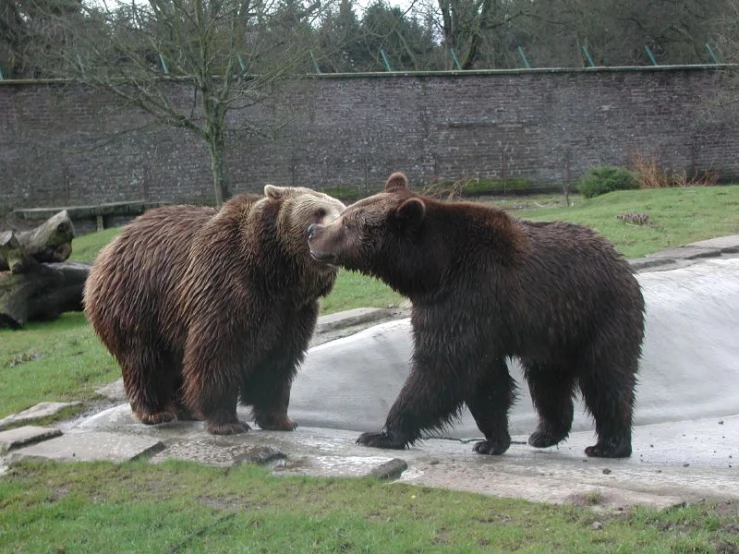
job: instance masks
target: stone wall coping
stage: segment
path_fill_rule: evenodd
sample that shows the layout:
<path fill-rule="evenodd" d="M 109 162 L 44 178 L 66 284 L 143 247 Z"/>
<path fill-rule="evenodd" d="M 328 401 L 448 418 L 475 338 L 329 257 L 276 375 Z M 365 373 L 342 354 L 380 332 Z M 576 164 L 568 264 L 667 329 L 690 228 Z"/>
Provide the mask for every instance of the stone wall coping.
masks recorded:
<path fill-rule="evenodd" d="M 434 77 L 460 77 L 506 75 L 535 74 L 574 74 L 628 72 L 657 72 L 721 70 L 736 69 L 739 64 L 677 64 L 673 65 L 643 66 L 603 66 L 576 68 L 561 67 L 541 68 L 515 68 L 468 70 L 428 71 L 359 72 L 353 73 L 320 73 L 304 74 L 299 78 L 314 79 L 383 79 L 415 77 L 419 78 Z M 72 84 L 86 84 L 75 79 L 60 79 L 8 79 L 0 80 L 0 86 L 44 85 L 53 85 L 62 86 Z M 163 77 L 162 82 L 185 82 L 189 78 Z"/>

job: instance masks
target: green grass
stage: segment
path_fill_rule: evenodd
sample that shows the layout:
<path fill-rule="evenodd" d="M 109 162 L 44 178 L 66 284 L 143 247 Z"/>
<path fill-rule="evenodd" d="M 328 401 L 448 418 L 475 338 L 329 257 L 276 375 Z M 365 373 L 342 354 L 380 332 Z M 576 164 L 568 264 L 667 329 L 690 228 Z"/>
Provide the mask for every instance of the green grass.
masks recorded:
<path fill-rule="evenodd" d="M 73 249 L 70 259 L 75 261 L 92 264 L 97 256 L 98 252 L 120 232 L 121 228 L 111 228 L 102 231 L 83 235 L 74 239 L 72 243 Z"/>
<path fill-rule="evenodd" d="M 586 201 L 579 196 L 574 197 L 576 205 L 568 208 L 564 206 L 521 210 L 514 212 L 516 216 L 539 221 L 558 220 L 582 224 L 592 228 L 609 238 L 626 257 L 634 258 L 666 248 L 715 237 L 739 233 L 739 186 L 694 187 L 613 192 Z M 646 225 L 631 225 L 620 220 L 615 216 L 631 212 L 648 214 L 651 223 Z"/>
<path fill-rule="evenodd" d="M 29 323 L 21 331 L 0 330 L 0 393 L 0 418 L 19 411 L 43 401 L 86 401 L 96 398 L 95 387 L 114 381 L 121 374 L 115 361 L 98 341 L 82 313 L 66 313 L 53 323 Z"/>
<path fill-rule="evenodd" d="M 735 506 L 705 504 L 661 512 L 641 508 L 616 515 L 597 514 L 589 509 L 546 505 L 363 479 L 325 479 L 270 476 L 266 469 L 247 465 L 232 469 L 217 469 L 176 461 L 154 466 L 145 462 L 64 464 L 25 462 L 14 467 L 11 474 L 0 479 L 0 552 L 137 552 L 392 553 L 476 552 L 569 553 L 611 552 L 634 553 L 715 552 L 717 544 L 737 542 L 730 526 L 738 522 Z M 601 522 L 602 530 L 593 530 L 593 521 Z"/>

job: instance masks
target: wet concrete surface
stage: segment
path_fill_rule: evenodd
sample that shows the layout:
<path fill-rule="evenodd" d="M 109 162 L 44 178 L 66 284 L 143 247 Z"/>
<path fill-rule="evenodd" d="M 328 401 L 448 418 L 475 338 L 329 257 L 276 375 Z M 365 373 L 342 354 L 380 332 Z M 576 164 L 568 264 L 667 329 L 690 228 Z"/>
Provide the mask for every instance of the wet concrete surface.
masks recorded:
<path fill-rule="evenodd" d="M 156 449 L 151 462 L 159 463 L 169 459 L 188 460 L 221 467 L 256 461 L 268 464 L 276 475 L 306 475 L 348 477 L 368 476 L 377 468 L 395 459 L 404 460 L 408 465 L 398 482 L 556 503 L 578 502 L 591 493 L 598 493 L 600 509 L 616 509 L 637 503 L 664 508 L 707 498 L 739 500 L 739 475 L 734 463 L 739 460 L 739 416 L 735 416 L 639 426 L 635 428 L 632 458 L 619 460 L 586 458 L 582 450 L 595 439 L 592 431 L 575 432 L 558 447 L 538 451 L 525 443 L 527 435 L 516 435 L 509 451 L 503 456 L 484 456 L 472 452 L 473 439 L 426 439 L 408 450 L 396 451 L 375 449 L 356 445 L 357 432 L 335 429 L 300 427 L 293 432 L 262 431 L 256 428 L 244 435 L 217 437 L 206 433 L 202 422 L 175 422 L 158 426 L 144 426 L 133 419 L 127 405 L 118 405 L 67 429 L 64 436 L 53 440 L 66 442 L 65 452 L 79 451 L 77 444 L 93 435 L 117 436 L 120 443 Z M 21 459 L 27 450 L 38 458 L 37 449 L 20 449 L 13 459 Z M 249 412 L 240 410 L 245 420 Z"/>
<path fill-rule="evenodd" d="M 536 418 L 517 364 L 511 363 L 511 372 L 522 387 L 510 421 L 514 443 L 504 456 L 482 456 L 472 452 L 473 442 L 480 434 L 467 411 L 444 438 L 430 438 L 405 451 L 378 450 L 355 445 L 359 431 L 379 429 L 406 376 L 412 346 L 407 308 L 379 314 L 355 313 L 361 320 L 343 328 L 331 321 L 310 350 L 293 388 L 290 415 L 302 425 L 293 433 L 253 430 L 245 435 L 215 437 L 205 433 L 202 422 L 175 422 L 150 428 L 133 420 L 128 405 L 123 402 L 103 411 L 57 425 L 65 435 L 32 446 L 12 450 L 12 458 L 39 457 L 40 445 L 57 444 L 52 459 L 75 460 L 82 444 L 93 447 L 86 459 L 105 459 L 106 452 L 117 451 L 121 460 L 150 455 L 153 464 L 175 458 L 222 466 L 251 462 L 268 464 L 277 475 L 366 476 L 396 459 L 408 464 L 398 481 L 537 501 L 582 503 L 582 497 L 598 492 L 600 509 L 614 509 L 637 503 L 663 507 L 710 498 L 739 499 L 739 477 L 735 462 L 739 460 L 739 273 L 739 236 L 698 247 L 712 250 L 709 257 L 689 251 L 690 258 L 675 260 L 676 253 L 664 258 L 658 268 L 642 268 L 638 274 L 647 302 L 647 333 L 638 389 L 632 458 L 621 460 L 588 459 L 582 449 L 595 442 L 592 421 L 578 402 L 571 438 L 557 447 L 538 451 L 526 444 L 527 435 L 535 428 Z M 95 436 L 104 438 L 95 455 Z M 249 420 L 248 410 L 239 409 L 244 419 Z M 375 321 L 391 320 L 360 330 Z"/>

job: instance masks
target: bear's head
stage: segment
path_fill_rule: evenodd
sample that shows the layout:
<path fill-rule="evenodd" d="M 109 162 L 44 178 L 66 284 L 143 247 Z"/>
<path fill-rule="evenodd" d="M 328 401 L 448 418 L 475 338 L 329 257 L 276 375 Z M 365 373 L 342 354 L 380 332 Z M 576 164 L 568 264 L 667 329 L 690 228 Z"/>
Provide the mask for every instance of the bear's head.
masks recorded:
<path fill-rule="evenodd" d="M 412 280 L 415 291 L 425 283 L 434 286 L 430 281 L 438 277 L 439 266 L 433 263 L 434 254 L 422 246 L 429 236 L 425 231 L 428 199 L 409 190 L 407 179 L 403 173 L 394 173 L 389 178 L 382 192 L 354 203 L 344 210 L 339 218 L 328 224 L 313 223 L 308 231 L 311 256 L 320 261 L 378 277 L 403 294 L 414 292 L 407 287 Z"/>
<path fill-rule="evenodd" d="M 394 173 L 389 178 L 382 192 L 354 203 L 344 210 L 338 218 L 329 224 L 314 223 L 308 230 L 308 242 L 312 256 L 318 260 L 379 278 L 403 295 L 419 300 L 441 297 L 455 287 L 455 279 L 461 275 L 468 281 L 473 281 L 492 268 L 500 271 L 517 266 L 529 248 L 529 240 L 522 228 L 505 212 L 494 207 L 466 202 L 443 202 L 411 191 L 404 173 Z"/>
<path fill-rule="evenodd" d="M 330 268 L 330 266 L 310 256 L 307 242 L 308 230 L 311 225 L 327 225 L 337 219 L 346 207 L 342 202 L 328 195 L 304 187 L 282 187 L 269 184 L 264 187 L 265 198 L 268 204 L 272 204 L 277 210 L 277 235 L 285 250 L 297 256 L 318 262 L 317 266 Z"/>

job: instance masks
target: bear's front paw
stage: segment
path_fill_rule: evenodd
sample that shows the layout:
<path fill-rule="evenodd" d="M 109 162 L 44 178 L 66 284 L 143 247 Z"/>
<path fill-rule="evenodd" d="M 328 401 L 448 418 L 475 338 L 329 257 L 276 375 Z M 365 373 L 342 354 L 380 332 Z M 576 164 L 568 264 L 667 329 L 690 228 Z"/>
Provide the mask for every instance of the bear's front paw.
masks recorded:
<path fill-rule="evenodd" d="M 295 421 L 285 416 L 277 418 L 257 418 L 256 422 L 262 430 L 287 431 L 293 431 L 299 426 Z"/>
<path fill-rule="evenodd" d="M 370 447 L 392 449 L 404 449 L 407 444 L 396 439 L 386 431 L 377 432 L 377 433 L 367 432 L 360 435 L 356 442 L 358 444 Z"/>
<path fill-rule="evenodd" d="M 504 453 L 509 449 L 511 441 L 510 436 L 509 437 L 496 440 L 487 440 L 481 441 L 475 444 L 473 451 L 480 454 L 493 455 L 500 455 Z"/>
<path fill-rule="evenodd" d="M 155 413 L 141 413 L 137 412 L 134 414 L 143 424 L 148 425 L 156 425 L 173 421 L 176 419 L 176 414 L 171 411 L 162 411 Z"/>
<path fill-rule="evenodd" d="M 538 430 L 531 434 L 528 440 L 528 444 L 537 448 L 547 448 L 556 445 L 566 438 L 567 434 L 563 435 L 557 435 L 544 431 Z"/>
<path fill-rule="evenodd" d="M 206 423 L 206 428 L 209 433 L 216 435 L 226 435 L 239 434 L 248 432 L 251 428 L 249 425 L 243 422 L 239 421 L 224 423 L 209 422 Z"/>
<path fill-rule="evenodd" d="M 632 452 L 630 441 L 624 441 L 612 441 L 598 442 L 596 445 L 585 448 L 585 454 L 589 457 L 612 458 L 623 458 L 630 457 Z"/>

